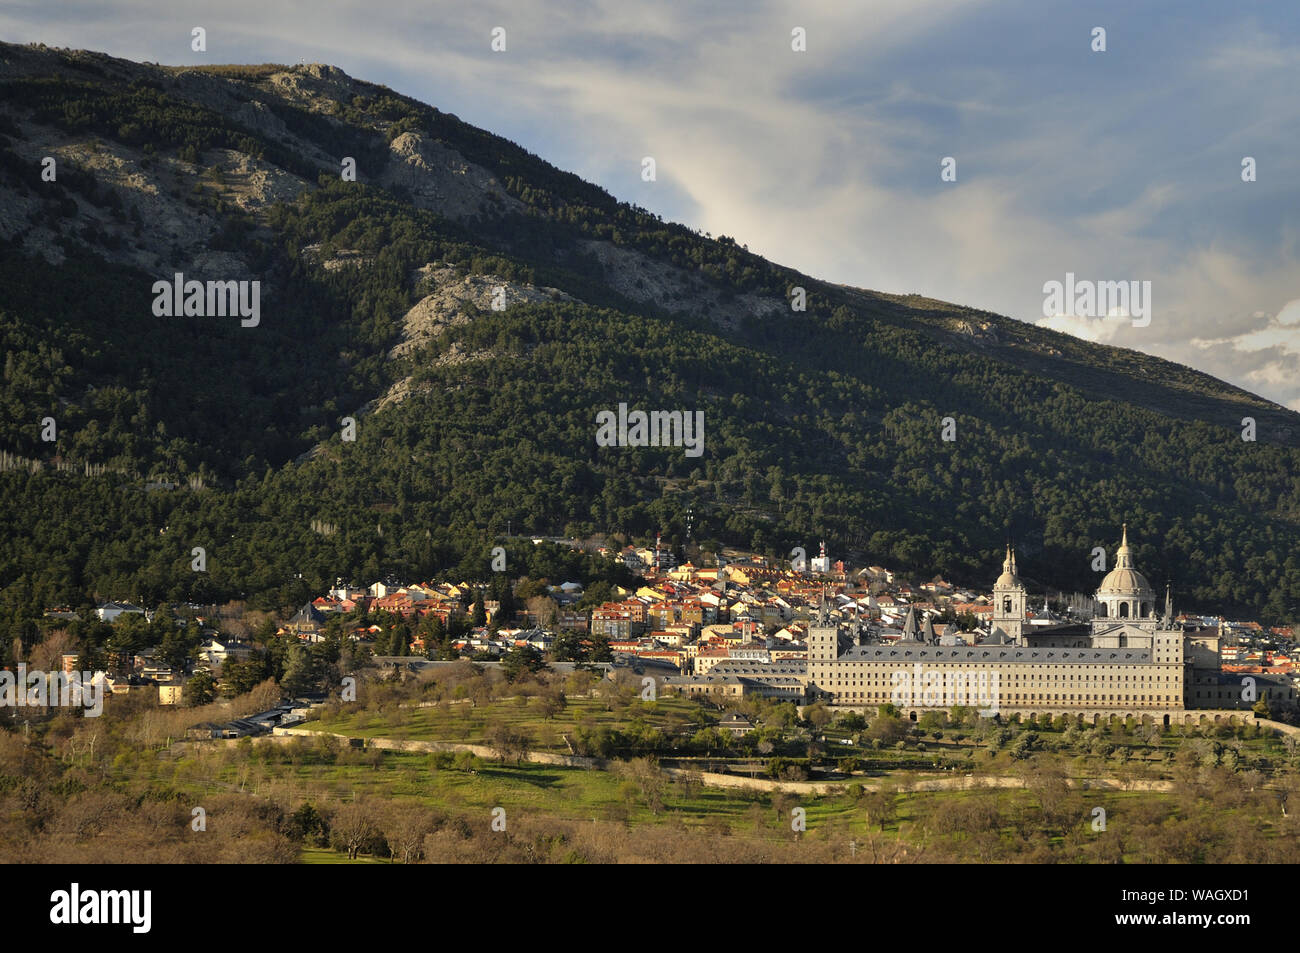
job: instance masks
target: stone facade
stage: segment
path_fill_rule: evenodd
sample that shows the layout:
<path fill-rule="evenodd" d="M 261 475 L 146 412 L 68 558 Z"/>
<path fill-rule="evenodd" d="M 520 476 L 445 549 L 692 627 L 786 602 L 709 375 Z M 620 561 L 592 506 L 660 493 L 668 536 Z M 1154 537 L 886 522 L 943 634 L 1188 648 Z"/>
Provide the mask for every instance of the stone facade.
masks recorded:
<path fill-rule="evenodd" d="M 832 705 L 869 708 L 892 703 L 909 713 L 961 705 L 991 713 L 1127 715 L 1150 715 L 1182 721 L 1178 714 L 1193 708 L 1251 708 L 1252 700 L 1242 694 L 1241 678 L 1222 675 L 1217 634 L 1188 633 L 1174 623 L 1169 601 L 1162 616 L 1155 615 L 1152 588 L 1133 565 L 1125 527 L 1114 570 L 1105 577 L 1097 593 L 1098 615 L 1088 624 L 1052 626 L 1030 632 L 1025 624 L 1026 593 L 1017 573 L 1014 554 L 1010 547 L 994 592 L 993 634 L 1002 633 L 1009 644 L 943 646 L 907 639 L 891 645 L 861 645 L 841 651 L 837 627 L 824 613 L 808 632 L 807 697 L 824 699 Z M 1295 691 L 1280 681 L 1258 677 L 1257 695 L 1276 707 L 1295 705 Z"/>

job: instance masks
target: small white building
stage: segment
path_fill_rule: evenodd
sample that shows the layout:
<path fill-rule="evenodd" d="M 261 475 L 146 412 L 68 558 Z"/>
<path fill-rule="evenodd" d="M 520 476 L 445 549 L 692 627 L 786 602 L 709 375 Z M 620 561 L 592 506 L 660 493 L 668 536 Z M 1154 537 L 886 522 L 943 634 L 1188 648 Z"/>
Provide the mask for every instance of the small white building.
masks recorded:
<path fill-rule="evenodd" d="M 128 603 L 106 602 L 97 607 L 96 612 L 99 618 L 103 621 L 111 623 L 124 613 L 135 613 L 144 615 L 145 611 L 141 608 Z"/>

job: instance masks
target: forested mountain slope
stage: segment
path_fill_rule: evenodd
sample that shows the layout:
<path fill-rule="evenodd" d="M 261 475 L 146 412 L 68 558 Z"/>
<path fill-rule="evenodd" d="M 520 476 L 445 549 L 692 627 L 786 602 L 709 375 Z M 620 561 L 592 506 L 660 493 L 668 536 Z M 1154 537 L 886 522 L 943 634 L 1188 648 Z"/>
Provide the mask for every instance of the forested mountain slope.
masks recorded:
<path fill-rule="evenodd" d="M 695 538 L 782 552 L 826 538 L 830 550 L 987 586 L 1011 533 L 1025 574 L 1042 586 L 1092 588 L 1091 548 L 1113 545 L 1127 520 L 1138 563 L 1158 588 L 1172 580 L 1179 604 L 1293 619 L 1300 586 L 1300 416 L 1192 369 L 951 304 L 829 285 L 640 210 L 453 116 L 322 65 L 178 69 L 131 63 L 98 54 L 0 45 L 0 449 L 6 453 L 0 480 L 0 603 L 11 625 L 47 604 L 99 598 L 247 598 L 268 608 L 297 603 L 335 580 L 487 573 L 489 548 L 507 526 L 538 534 L 619 532 L 684 542 L 687 506 L 695 512 Z M 706 449 L 597 447 L 595 415 L 620 403 L 644 410 L 703 410 Z M 187 279 L 260 281 L 260 323 L 245 328 L 238 317 L 157 317 L 152 285 L 179 272 Z M 191 572 L 193 546 L 206 548 L 207 573 Z M 791 288 L 807 289 L 807 311 L 790 310 Z M 1258 441 L 1241 440 L 1242 417 L 1256 418 Z M 944 416 L 956 418 L 956 441 L 939 439 Z M 356 419 L 356 441 L 342 440 L 343 417 Z M 45 418 L 55 419 L 57 440 L 42 440 Z M 352 158 L 357 181 L 340 174 Z"/>

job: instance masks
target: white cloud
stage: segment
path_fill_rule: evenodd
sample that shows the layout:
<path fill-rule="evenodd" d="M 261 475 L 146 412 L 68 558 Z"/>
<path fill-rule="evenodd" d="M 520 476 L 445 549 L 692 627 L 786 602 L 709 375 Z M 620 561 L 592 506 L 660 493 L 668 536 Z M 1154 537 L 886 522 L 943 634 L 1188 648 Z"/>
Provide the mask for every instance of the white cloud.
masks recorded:
<path fill-rule="evenodd" d="M 1127 319 L 1104 318 L 1092 318 L 1073 315 L 1056 315 L 1042 318 L 1036 322 L 1038 326 L 1068 334 L 1089 341 L 1106 344 L 1114 343 L 1114 339 L 1122 327 L 1129 323 Z"/>

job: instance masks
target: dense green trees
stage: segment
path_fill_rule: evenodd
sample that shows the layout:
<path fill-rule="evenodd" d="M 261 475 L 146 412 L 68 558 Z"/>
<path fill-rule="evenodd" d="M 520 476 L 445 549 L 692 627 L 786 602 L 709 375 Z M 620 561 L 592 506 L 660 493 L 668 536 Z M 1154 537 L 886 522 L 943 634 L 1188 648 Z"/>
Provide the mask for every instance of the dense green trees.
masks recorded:
<path fill-rule="evenodd" d="M 530 646 L 525 645 L 513 649 L 504 656 L 501 661 L 501 667 L 507 681 L 514 682 L 527 673 L 539 672 L 547 666 L 539 652 Z"/>
<path fill-rule="evenodd" d="M 213 701 L 216 695 L 214 681 L 210 673 L 206 671 L 199 671 L 192 676 L 185 685 L 184 696 L 186 703 L 192 707 L 197 707 L 209 704 Z"/>
<path fill-rule="evenodd" d="M 950 331 L 954 319 L 994 319 L 933 302 L 899 300 L 820 285 L 752 256 L 729 239 L 712 240 L 670 224 L 449 115 L 365 84 L 329 118 L 286 105 L 265 88 L 266 68 L 233 73 L 244 95 L 264 98 L 291 131 L 325 151 L 377 156 L 375 122 L 423 132 L 492 170 L 528 211 L 459 226 L 377 188 L 332 177 L 268 217 L 269 233 L 228 209 L 223 239 L 277 285 L 274 308 L 251 336 L 233 322 L 154 319 L 148 294 L 152 278 L 75 247 L 55 266 L 12 244 L 0 248 L 0 449 L 15 456 L 0 479 L 0 658 L 35 640 L 43 607 L 105 599 L 209 601 L 243 597 L 255 608 L 295 608 L 343 575 L 347 580 L 465 578 L 488 581 L 507 621 L 517 608 L 491 568 L 491 547 L 506 545 L 510 577 L 587 583 L 587 607 L 632 578 L 623 568 L 555 546 L 502 539 L 504 532 L 662 534 L 670 546 L 685 543 L 685 510 L 694 509 L 694 538 L 757 546 L 783 558 L 794 545 L 825 537 L 832 552 L 983 586 L 996 575 L 1002 540 L 1016 538 L 1022 572 L 1040 586 L 1092 589 L 1092 547 L 1114 547 L 1120 522 L 1129 522 L 1138 563 L 1159 589 L 1172 580 L 1179 606 L 1256 612 L 1269 621 L 1296 618 L 1300 592 L 1300 453 L 1280 427 L 1263 427 L 1261 443 L 1243 443 L 1236 428 L 1245 408 L 1277 423 L 1295 422 L 1202 376 L 1131 352 L 1100 348 L 1003 320 L 996 330 L 1017 346 L 992 351 L 969 346 Z M 235 122 L 177 98 L 168 82 L 128 84 L 60 82 L 4 85 L 0 104 L 63 126 L 166 148 L 243 148 L 298 168 Z M 810 288 L 809 309 L 794 320 L 751 317 L 725 330 L 675 304 L 635 306 L 617 293 L 578 242 L 604 237 L 707 276 L 729 291 L 783 295 L 795 278 Z M 445 329 L 420 352 L 390 359 L 402 316 L 422 292 L 412 275 L 431 260 L 464 272 L 557 286 L 580 300 L 512 306 Z M 623 401 L 635 408 L 704 411 L 704 455 L 693 459 L 678 448 L 596 447 L 594 415 Z M 69 193 L 108 209 L 115 193 L 72 168 L 59 171 L 67 190 L 40 196 L 53 217 Z M 367 268 L 324 271 L 302 250 L 356 249 L 372 260 Z M 0 148 L 0 184 L 18 189 L 34 169 Z M 357 409 L 409 376 L 409 397 L 369 416 Z M 456 632 L 426 632 L 426 653 L 440 655 Z M 192 647 L 188 629 L 164 648 L 179 661 Z M 340 440 L 339 419 L 358 417 L 357 441 Z M 955 417 L 957 441 L 939 439 L 942 417 Z M 58 441 L 41 440 L 43 417 L 56 418 Z M 206 549 L 206 572 L 190 568 L 194 546 Z M 291 660 L 272 651 L 277 675 Z"/>

